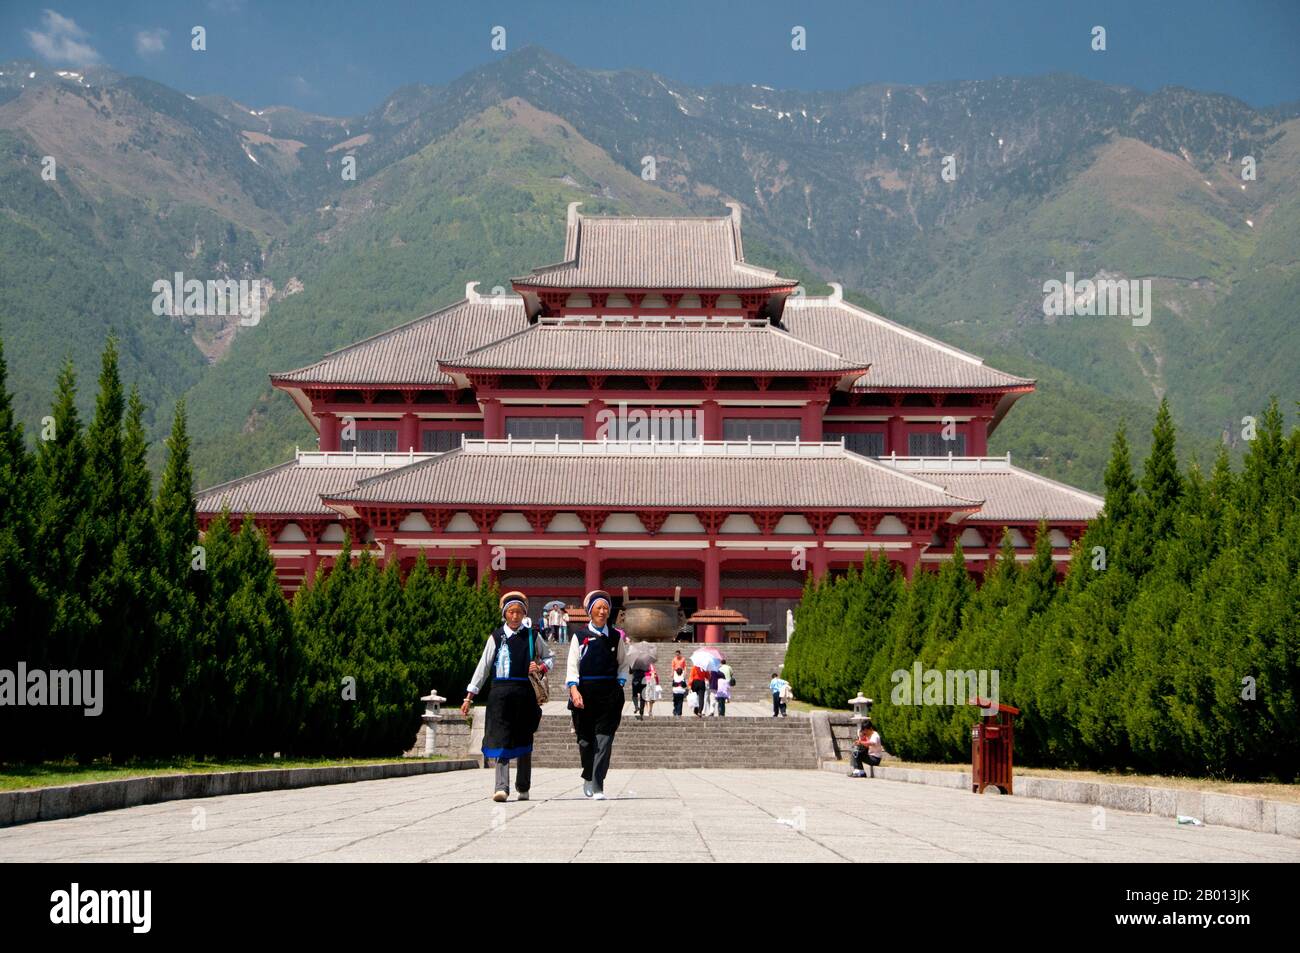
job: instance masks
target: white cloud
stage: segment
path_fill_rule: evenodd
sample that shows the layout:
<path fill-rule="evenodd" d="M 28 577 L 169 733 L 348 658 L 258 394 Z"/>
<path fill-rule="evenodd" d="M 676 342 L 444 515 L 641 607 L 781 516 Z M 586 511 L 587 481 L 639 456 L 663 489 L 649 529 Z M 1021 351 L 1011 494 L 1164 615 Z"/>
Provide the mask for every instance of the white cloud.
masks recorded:
<path fill-rule="evenodd" d="M 161 28 L 154 28 L 137 32 L 135 36 L 135 47 L 138 54 L 143 56 L 161 53 L 165 47 L 165 40 L 168 35 L 168 30 Z"/>
<path fill-rule="evenodd" d="M 96 64 L 101 61 L 100 54 L 85 41 L 90 37 L 75 21 L 47 8 L 42 17 L 43 30 L 24 30 L 28 43 L 36 53 L 54 65 L 82 66 Z"/>
<path fill-rule="evenodd" d="M 291 88 L 296 95 L 303 96 L 313 95 L 315 91 L 311 85 L 305 78 L 300 75 L 294 75 L 289 81 Z"/>

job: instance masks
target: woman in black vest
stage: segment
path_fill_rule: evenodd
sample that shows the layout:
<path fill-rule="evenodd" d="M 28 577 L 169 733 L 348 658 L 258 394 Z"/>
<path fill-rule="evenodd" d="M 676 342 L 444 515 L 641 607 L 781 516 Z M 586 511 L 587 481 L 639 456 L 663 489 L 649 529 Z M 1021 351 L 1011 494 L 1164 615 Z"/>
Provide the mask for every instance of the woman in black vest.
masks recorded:
<path fill-rule="evenodd" d="M 496 758 L 494 801 L 506 802 L 509 792 L 509 761 L 518 759 L 517 786 L 519 800 L 529 800 L 533 738 L 542 716 L 529 675 L 537 671 L 544 677 L 553 665 L 554 654 L 540 634 L 522 625 L 527 608 L 526 598 L 521 592 L 512 591 L 502 595 L 500 602 L 503 622 L 489 636 L 460 710 L 463 716 L 468 714 L 472 700 L 486 683 L 491 689 L 487 705 L 486 725 L 482 749 L 484 758 Z"/>
<path fill-rule="evenodd" d="M 595 590 L 585 596 L 584 605 L 591 620 L 586 628 L 574 633 L 569 647 L 566 682 L 570 697 L 568 708 L 572 712 L 582 764 L 583 790 L 586 797 L 604 800 L 603 784 L 609 767 L 613 739 L 620 722 L 625 699 L 624 686 L 628 678 L 627 641 L 622 632 L 607 625 L 612 603 L 608 592 Z"/>

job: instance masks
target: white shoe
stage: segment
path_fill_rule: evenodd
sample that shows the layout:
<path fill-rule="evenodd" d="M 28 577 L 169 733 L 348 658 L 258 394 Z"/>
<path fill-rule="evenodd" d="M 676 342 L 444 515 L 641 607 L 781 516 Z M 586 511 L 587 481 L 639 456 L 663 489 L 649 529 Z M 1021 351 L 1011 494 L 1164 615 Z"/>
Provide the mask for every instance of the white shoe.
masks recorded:
<path fill-rule="evenodd" d="M 584 781 L 583 788 L 584 797 L 591 798 L 595 795 L 590 781 Z"/>
<path fill-rule="evenodd" d="M 595 791 L 592 796 L 593 800 L 606 800 L 607 798 L 603 791 Z"/>
<path fill-rule="evenodd" d="M 849 776 L 854 778 L 858 778 L 865 777 L 865 772 L 861 770 L 854 770 L 850 772 Z"/>
<path fill-rule="evenodd" d="M 493 795 L 493 801 L 498 802 L 505 802 L 508 798 L 508 792 L 504 790 L 498 790 Z"/>
<path fill-rule="evenodd" d="M 529 792 L 525 791 L 520 791 L 522 792 L 518 792 L 517 799 L 519 801 L 529 801 Z"/>

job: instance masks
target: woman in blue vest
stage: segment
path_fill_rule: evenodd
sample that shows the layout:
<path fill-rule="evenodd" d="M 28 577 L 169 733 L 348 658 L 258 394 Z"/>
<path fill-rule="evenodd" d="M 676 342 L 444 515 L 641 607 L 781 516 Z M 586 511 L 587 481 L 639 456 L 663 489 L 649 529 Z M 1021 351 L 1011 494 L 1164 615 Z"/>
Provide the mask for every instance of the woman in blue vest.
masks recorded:
<path fill-rule="evenodd" d="M 625 700 L 624 687 L 629 676 L 626 637 L 607 623 L 612 605 L 609 594 L 602 590 L 592 590 L 583 600 L 590 620 L 586 628 L 573 633 L 568 653 L 566 682 L 570 697 L 568 708 L 572 712 L 582 764 L 583 791 L 586 797 L 604 801 L 603 785 L 609 766 L 614 736 L 619 725 Z"/>
<path fill-rule="evenodd" d="M 490 634 L 460 710 L 467 716 L 473 699 L 487 683 L 491 688 L 487 705 L 486 724 L 482 750 L 484 758 L 496 758 L 494 801 L 505 802 L 509 794 L 509 761 L 518 759 L 517 786 L 519 801 L 529 800 L 533 736 L 540 722 L 541 712 L 530 677 L 535 671 L 545 677 L 553 665 L 554 655 L 543 636 L 522 624 L 527 610 L 527 601 L 523 593 L 511 590 L 500 597 L 502 623 Z"/>

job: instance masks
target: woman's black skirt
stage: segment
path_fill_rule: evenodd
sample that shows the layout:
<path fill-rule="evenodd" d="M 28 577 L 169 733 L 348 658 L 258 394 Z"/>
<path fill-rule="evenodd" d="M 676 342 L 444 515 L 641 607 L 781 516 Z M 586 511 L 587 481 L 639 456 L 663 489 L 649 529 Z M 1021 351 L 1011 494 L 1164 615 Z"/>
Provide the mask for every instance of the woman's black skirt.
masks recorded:
<path fill-rule="evenodd" d="M 538 705 L 533 687 L 528 680 L 509 680 L 495 679 L 491 687 L 487 707 L 487 718 L 482 750 L 484 757 L 506 761 L 532 752 L 534 734 L 540 722 L 542 710 Z"/>

